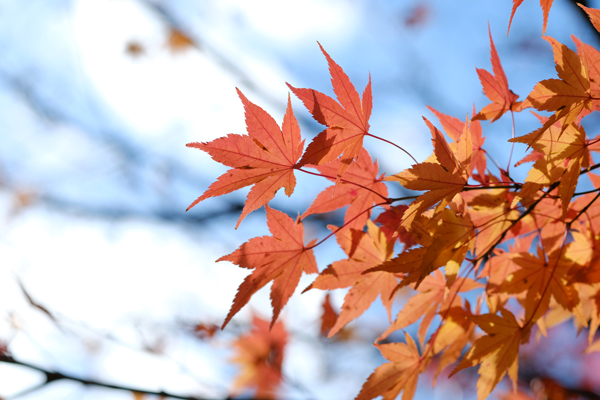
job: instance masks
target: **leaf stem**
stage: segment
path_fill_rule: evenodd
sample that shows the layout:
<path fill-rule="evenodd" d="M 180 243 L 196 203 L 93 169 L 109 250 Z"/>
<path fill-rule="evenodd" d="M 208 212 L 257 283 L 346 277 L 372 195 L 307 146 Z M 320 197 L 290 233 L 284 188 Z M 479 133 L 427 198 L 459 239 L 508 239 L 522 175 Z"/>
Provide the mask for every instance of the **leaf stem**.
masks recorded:
<path fill-rule="evenodd" d="M 498 169 L 500 172 L 504 171 L 500 166 L 498 162 L 490 155 L 486 149 L 482 149 L 485 153 L 487 155 L 488 159 L 490 159 L 493 163 Z"/>
<path fill-rule="evenodd" d="M 357 183 L 340 178 L 339 180 L 342 182 L 354 185 L 371 192 L 377 195 L 383 199 L 384 200 L 389 201 L 389 199 L 376 191 L 372 189 Z M 327 178 L 335 180 L 338 178 L 331 176 L 313 172 L 300 168 L 296 168 L 300 171 L 309 174 L 313 175 Z M 375 182 L 380 182 L 383 180 L 378 180 Z"/>
<path fill-rule="evenodd" d="M 305 248 L 305 250 L 310 250 L 316 247 L 321 244 L 351 223 L 352 222 L 362 214 L 370 211 L 376 207 L 384 205 L 389 204 L 388 201 L 375 204 L 364 210 L 352 218 L 348 221 L 344 222 L 344 224 L 328 235 L 325 238 L 311 246 Z"/>
<path fill-rule="evenodd" d="M 365 133 L 367 134 L 364 136 L 368 136 L 378 139 L 394 146 L 406 153 L 415 163 L 416 164 L 418 164 L 417 160 L 407 151 L 403 148 L 396 144 L 390 141 L 369 133 Z"/>

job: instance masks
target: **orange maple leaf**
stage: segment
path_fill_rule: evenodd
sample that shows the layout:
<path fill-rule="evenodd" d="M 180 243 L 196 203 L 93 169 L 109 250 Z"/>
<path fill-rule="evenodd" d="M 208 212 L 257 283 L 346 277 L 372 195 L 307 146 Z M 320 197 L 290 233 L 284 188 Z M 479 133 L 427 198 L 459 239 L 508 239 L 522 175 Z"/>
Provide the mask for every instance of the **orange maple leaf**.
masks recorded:
<path fill-rule="evenodd" d="M 566 258 L 561 250 L 558 250 L 546 255 L 541 247 L 538 247 L 537 256 L 527 252 L 515 253 L 508 256 L 521 268 L 510 274 L 497 291 L 516 294 L 527 291 L 524 304 L 526 320 L 537 321 L 548 309 L 551 296 L 564 308 L 574 313 L 574 315 L 580 317 L 580 312 L 577 308 L 579 301 L 578 292 L 569 281 L 567 276 L 572 266 L 572 261 Z"/>
<path fill-rule="evenodd" d="M 369 81 L 363 93 L 362 102 L 353 84 L 340 66 L 333 61 L 320 44 L 320 48 L 327 59 L 331 75 L 333 88 L 339 102 L 324 94 L 312 89 L 295 88 L 288 83 L 288 85 L 293 92 L 304 104 L 318 122 L 327 126 L 327 129 L 318 134 L 309 145 L 299 164 L 301 166 L 308 164 L 321 165 L 332 161 L 343 155 L 336 174 L 339 179 L 349 167 L 353 159 L 357 157 L 363 145 L 363 137 L 369 134 L 369 123 L 372 107 L 372 99 L 371 80 L 369 75 Z"/>
<path fill-rule="evenodd" d="M 411 233 L 422 247 L 405 250 L 392 259 L 366 271 L 367 272 L 383 271 L 394 274 L 404 274 L 401 287 L 415 282 L 415 288 L 419 287 L 420 283 L 432 272 L 439 268 L 444 267 L 447 281 L 447 285 L 451 285 L 457 274 L 460 266 L 472 244 L 476 232 L 466 209 L 466 204 L 457 195 L 450 204 L 450 209 L 446 208 L 433 217 L 430 216 L 433 210 L 428 211 L 414 221 Z"/>
<path fill-rule="evenodd" d="M 497 289 L 505 282 L 507 277 L 514 272 L 520 269 L 518 265 L 513 260 L 511 254 L 521 252 L 529 252 L 534 235 L 523 238 L 516 238 L 514 244 L 509 245 L 508 252 L 501 249 L 495 249 L 493 255 L 486 263 L 479 275 L 480 279 L 487 277 L 486 294 L 486 302 L 491 313 L 496 313 L 499 309 L 504 307 L 505 304 L 512 295 L 500 292 Z"/>
<path fill-rule="evenodd" d="M 458 278 L 448 287 L 446 280 L 441 271 L 437 270 L 434 273 L 426 277 L 417 289 L 419 293 L 411 297 L 402 308 L 398 314 L 395 320 L 385 332 L 378 337 L 376 341 L 380 341 L 388 337 L 391 333 L 411 325 L 422 317 L 424 317 L 419 326 L 418 333 L 420 342 L 423 343 L 429 326 L 436 315 L 445 311 L 454 306 L 462 306 L 462 301 L 458 293 L 470 291 L 484 286 L 468 278 Z"/>
<path fill-rule="evenodd" d="M 433 343 L 433 354 L 438 354 L 443 351 L 439 359 L 438 366 L 433 379 L 433 384 L 435 384 L 437 378 L 444 368 L 457 361 L 461 355 L 463 350 L 467 344 L 472 338 L 476 325 L 471 318 L 470 304 L 466 301 L 467 310 L 460 307 L 453 307 L 445 313 L 445 318 L 437 334 Z M 479 312 L 478 308 L 475 312 Z"/>
<path fill-rule="evenodd" d="M 560 123 L 563 130 L 572 123 L 576 121 L 584 109 L 592 110 L 592 103 L 597 101 L 592 97 L 589 70 L 589 65 L 586 52 L 580 52 L 580 56 L 563 44 L 550 37 L 544 37 L 551 45 L 553 50 L 556 70 L 560 79 L 548 79 L 538 82 L 523 103 L 522 108 L 532 106 L 541 111 L 556 111 L 537 132 L 538 137 L 555 123 Z M 577 44 L 581 43 L 573 37 Z"/>
<path fill-rule="evenodd" d="M 251 296 L 272 280 L 271 301 L 273 308 L 273 317 L 271 327 L 275 323 L 281 310 L 295 291 L 303 271 L 307 273 L 317 273 L 318 270 L 311 246 L 315 243 L 316 239 L 307 246 L 304 245 L 303 232 L 303 226 L 299 218 L 295 221 L 284 213 L 271 208 L 267 204 L 266 209 L 268 227 L 273 236 L 265 236 L 253 238 L 243 244 L 234 252 L 217 260 L 218 261 L 229 261 L 241 267 L 255 270 L 243 281 L 239 288 L 231 308 L 222 326 L 223 329 L 235 314 L 250 300 Z"/>
<path fill-rule="evenodd" d="M 282 380 L 282 372 L 281 372 L 288 335 L 281 321 L 270 327 L 268 322 L 254 315 L 252 322 L 252 330 L 247 334 L 240 337 L 232 343 L 235 354 L 231 361 L 242 368 L 233 385 L 235 391 L 248 388 L 256 388 L 256 398 L 271 399 L 277 398 L 277 390 Z"/>
<path fill-rule="evenodd" d="M 543 186 L 548 186 L 559 180 L 562 182 L 559 189 L 560 196 L 563 207 L 563 219 L 566 215 L 572 198 L 576 188 L 581 168 L 589 166 L 589 154 L 585 131 L 580 127 L 572 123 L 570 125 L 561 127 L 558 122 L 547 127 L 543 132 L 535 131 L 527 135 L 508 140 L 512 142 L 526 143 L 542 156 L 538 159 L 530 170 L 525 180 L 525 184 L 513 201 L 513 205 L 522 199 L 535 193 Z M 545 118 L 538 116 L 543 123 Z M 545 121 L 544 126 L 549 123 Z"/>
<path fill-rule="evenodd" d="M 473 118 L 468 127 L 471 133 L 471 140 L 473 145 L 469 172 L 470 177 L 476 168 L 481 177 L 473 177 L 484 181 L 488 181 L 485 179 L 487 163 L 485 152 L 482 147 L 486 139 L 482 137 L 482 129 L 479 120 Z M 442 125 L 443 129 L 454 142 L 459 142 L 465 130 L 465 122 L 453 117 L 442 113 L 429 106 L 427 107 L 438 119 Z M 473 116 L 477 114 L 473 105 Z"/>
<path fill-rule="evenodd" d="M 456 154 L 451 149 L 443 135 L 430 121 L 423 117 L 431 131 L 434 148 L 434 153 L 437 163 L 431 162 L 419 163 L 404 171 L 384 179 L 388 181 L 397 181 L 406 188 L 412 190 L 426 190 L 427 192 L 416 199 L 404 214 L 402 222 L 402 226 L 410 230 L 412 223 L 417 215 L 441 201 L 439 208 L 444 208 L 457 193 L 461 192 L 468 182 L 472 149 L 471 132 L 466 126 L 457 145 Z"/>
<path fill-rule="evenodd" d="M 518 372 L 518 359 L 519 343 L 527 341 L 529 337 L 529 330 L 521 327 L 511 312 L 505 309 L 500 309 L 502 317 L 494 314 L 474 315 L 470 317 L 487 335 L 477 339 L 463 359 L 456 367 L 450 376 L 463 369 L 480 364 L 477 386 L 478 400 L 486 399 L 493 389 L 500 381 L 507 371 L 516 388 Z"/>
<path fill-rule="evenodd" d="M 486 106 L 477 114 L 473 118 L 473 120 L 485 120 L 492 119 L 492 122 L 496 121 L 506 112 L 513 109 L 515 103 L 519 96 L 515 94 L 509 89 L 507 79 L 503 69 L 491 35 L 491 30 L 488 23 L 491 51 L 491 59 L 494 75 L 483 69 L 476 69 L 478 75 L 482 85 L 485 94 L 493 103 Z"/>
<path fill-rule="evenodd" d="M 238 93 L 244 105 L 248 135 L 230 134 L 207 143 L 190 142 L 187 146 L 206 151 L 216 161 L 233 168 L 222 175 L 208 189 L 205 193 L 191 204 L 186 211 L 192 208 L 201 201 L 210 197 L 220 196 L 250 185 L 255 185 L 248 194 L 244 207 L 236 225 L 236 229 L 246 215 L 268 203 L 283 186 L 288 197 L 293 193 L 296 182 L 294 171 L 296 164 L 302 153 L 304 145 L 297 122 L 292 110 L 291 102 L 288 95 L 288 105 L 281 130 L 269 114 L 260 107 L 250 102 L 238 89 Z"/>
<path fill-rule="evenodd" d="M 337 261 L 326 268 L 305 291 L 312 289 L 331 290 L 352 286 L 344 299 L 341 311 L 335 324 L 327 337 L 331 337 L 347 324 L 360 316 L 381 294 L 381 300 L 386 308 L 391 319 L 392 294 L 398 283 L 395 275 L 383 272 L 362 273 L 366 270 L 390 259 L 393 253 L 393 241 L 389 242 L 386 237 L 370 219 L 367 223 L 368 232 L 345 229 L 340 230 L 335 234 L 339 244 L 348 256 L 348 259 Z M 336 229 L 330 225 L 330 229 Z"/>
<path fill-rule="evenodd" d="M 359 153 L 355 162 L 351 164 L 344 176 L 343 181 L 339 182 L 338 186 L 331 186 L 322 191 L 301 217 L 303 219 L 310 214 L 329 212 L 345 206 L 349 205 L 344 217 L 345 227 L 362 230 L 370 216 L 371 212 L 367 212 L 374 204 L 386 199 L 388 194 L 387 187 L 382 181 L 383 174 L 378 178 L 378 167 L 377 160 L 373 163 L 367 150 L 363 148 Z M 341 160 L 335 160 L 330 163 L 320 166 L 314 166 L 324 175 L 328 176 L 335 182 Z"/>
<path fill-rule="evenodd" d="M 440 122 L 444 130 L 453 141 L 458 143 L 464 134 L 465 128 L 469 129 L 471 134 L 472 150 L 469 170 L 469 176 L 483 183 L 487 183 L 489 179 L 486 174 L 487 163 L 486 154 L 482 147 L 486 139 L 482 135 L 482 129 L 479 120 L 472 119 L 468 125 L 459 119 L 442 113 L 429 106 L 426 107 L 433 112 Z M 449 145 L 453 151 L 456 151 L 456 144 L 450 143 Z M 474 105 L 473 107 L 473 115 L 477 115 Z M 479 175 L 473 174 L 476 168 Z"/>
<path fill-rule="evenodd" d="M 364 384 L 355 400 L 369 400 L 379 396 L 383 396 L 383 400 L 394 400 L 403 390 L 402 400 L 409 400 L 413 398 L 416 390 L 419 375 L 428 365 L 431 360 L 430 356 L 421 358 L 415 342 L 408 333 L 405 333 L 406 343 L 374 344 L 385 358 L 391 361 L 380 366 L 372 373 Z"/>

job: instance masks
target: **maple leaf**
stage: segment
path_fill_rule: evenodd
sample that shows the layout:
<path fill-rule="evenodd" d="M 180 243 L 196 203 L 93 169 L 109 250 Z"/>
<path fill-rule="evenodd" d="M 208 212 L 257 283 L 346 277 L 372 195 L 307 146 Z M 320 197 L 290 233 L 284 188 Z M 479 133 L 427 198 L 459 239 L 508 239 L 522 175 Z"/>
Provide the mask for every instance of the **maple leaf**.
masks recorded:
<path fill-rule="evenodd" d="M 304 104 L 318 122 L 327 126 L 327 129 L 318 134 L 309 145 L 298 165 L 302 166 L 308 164 L 320 165 L 328 163 L 342 156 L 336 175 L 338 179 L 343 175 L 362 148 L 364 136 L 369 134 L 369 123 L 372 107 L 372 99 L 371 80 L 369 75 L 369 81 L 363 93 L 362 102 L 353 84 L 340 66 L 334 62 L 326 51 L 319 45 L 328 62 L 333 88 L 339 102 L 324 94 L 312 89 L 296 88 L 287 83 L 291 90 Z"/>
<path fill-rule="evenodd" d="M 423 117 L 431 131 L 435 157 L 438 163 L 426 162 L 416 164 L 404 171 L 384 179 L 388 181 L 397 181 L 406 188 L 412 190 L 427 190 L 427 192 L 416 199 L 404 214 L 401 225 L 410 231 L 411 225 L 417 215 L 438 203 L 442 202 L 438 209 L 444 207 L 458 193 L 467 185 L 472 149 L 471 133 L 469 129 L 464 129 L 455 154 L 450 148 L 444 136 L 430 121 Z"/>
<path fill-rule="evenodd" d="M 543 11 L 543 34 L 545 34 L 548 18 L 549 12 L 552 6 L 553 0 L 540 0 L 540 5 Z M 507 36 L 510 31 L 510 29 L 514 15 L 517 9 L 522 3 L 525 0 L 513 0 L 513 6 L 508 27 Z"/>
<path fill-rule="evenodd" d="M 307 273 L 317 273 L 318 271 L 312 248 L 317 239 L 305 246 L 303 236 L 303 226 L 300 220 L 294 221 L 284 213 L 271 208 L 267 204 L 266 209 L 268 227 L 273 236 L 265 236 L 253 238 L 243 244 L 234 252 L 217 260 L 218 261 L 229 261 L 241 267 L 254 270 L 243 282 L 239 287 L 231 308 L 222 326 L 223 329 L 235 314 L 247 303 L 254 294 L 272 280 L 271 301 L 273 308 L 272 327 L 277 319 L 281 310 L 294 292 L 303 271 Z"/>
<path fill-rule="evenodd" d="M 486 399 L 493 389 L 500 381 L 507 371 L 516 389 L 518 370 L 518 359 L 519 343 L 529 340 L 529 329 L 525 329 L 520 326 L 511 312 L 505 309 L 500 309 L 501 316 L 493 314 L 475 315 L 471 316 L 472 320 L 488 335 L 478 338 L 463 359 L 456 367 L 450 376 L 454 375 L 460 370 L 480 364 L 477 386 L 478 400 Z"/>
<path fill-rule="evenodd" d="M 589 68 L 585 53 L 582 53 L 583 60 L 573 51 L 563 44 L 550 37 L 543 38 L 551 44 L 553 50 L 556 70 L 560 79 L 549 79 L 539 82 L 524 102 L 523 108 L 532 106 L 539 110 L 552 111 L 557 111 L 540 129 L 536 131 L 538 136 L 555 123 L 559 122 L 564 129 L 576 120 L 584 108 L 590 109 L 593 100 L 590 83 Z"/>
<path fill-rule="evenodd" d="M 551 295 L 563 308 L 573 312 L 578 318 L 581 314 L 577 308 L 579 301 L 577 290 L 568 281 L 568 274 L 572 266 L 572 262 L 564 257 L 559 249 L 546 255 L 541 247 L 538 246 L 537 257 L 527 252 L 516 253 L 508 256 L 521 268 L 510 274 L 497 290 L 507 293 L 519 293 L 527 291 L 524 307 L 525 307 L 525 320 L 537 321 L 548 309 Z"/>
<path fill-rule="evenodd" d="M 437 334 L 433 343 L 433 353 L 437 354 L 444 350 L 439 360 L 437 369 L 434 375 L 432 384 L 435 385 L 437 378 L 444 368 L 457 361 L 461 355 L 464 348 L 473 335 L 476 325 L 471 319 L 470 304 L 466 301 L 467 311 L 461 307 L 453 307 L 446 312 L 444 321 Z M 476 312 L 480 312 L 477 308 Z"/>
<path fill-rule="evenodd" d="M 312 289 L 331 290 L 352 286 L 345 297 L 342 309 L 335 324 L 327 336 L 332 337 L 343 327 L 366 311 L 379 294 L 391 320 L 392 294 L 398 283 L 395 275 L 384 272 L 374 272 L 363 275 L 364 271 L 382 263 L 391 258 L 393 251 L 393 242 L 389 242 L 386 237 L 370 219 L 367 223 L 368 231 L 364 232 L 355 230 L 344 229 L 337 231 L 336 238 L 339 244 L 348 256 L 348 259 L 337 261 L 326 268 L 305 291 Z M 330 229 L 336 229 L 330 225 Z"/>
<path fill-rule="evenodd" d="M 563 218 L 566 216 L 570 202 L 573 196 L 582 167 L 589 167 L 589 154 L 585 131 L 573 123 L 566 127 L 556 123 L 547 127 L 541 134 L 535 131 L 527 135 L 509 140 L 511 142 L 517 142 L 527 144 L 543 156 L 537 160 L 525 179 L 525 184 L 513 201 L 513 205 L 522 199 L 533 194 L 543 186 L 548 186 L 559 180 L 562 182 L 559 191 L 563 207 Z M 543 117 L 537 117 L 544 121 Z"/>
<path fill-rule="evenodd" d="M 248 136 L 244 135 L 230 134 L 207 143 L 190 142 L 187 146 L 206 151 L 216 161 L 233 168 L 222 175 L 208 189 L 205 193 L 191 204 L 186 211 L 190 209 L 200 202 L 210 197 L 220 196 L 250 185 L 255 185 L 248 194 L 244 207 L 236 225 L 236 229 L 246 215 L 268 203 L 279 189 L 283 187 L 287 196 L 292 194 L 296 184 L 294 170 L 304 148 L 304 141 L 301 140 L 300 131 L 292 110 L 291 102 L 288 95 L 287 109 L 281 129 L 269 114 L 260 107 L 250 102 L 239 89 L 237 91 L 244 105 Z"/>
<path fill-rule="evenodd" d="M 360 392 L 355 400 L 369 400 L 379 396 L 383 396 L 383 400 L 394 400 L 403 390 L 402 400 L 409 400 L 413 398 L 416 390 L 419 375 L 428 365 L 431 359 L 430 357 L 421 357 L 418 350 L 415 342 L 408 333 L 405 333 L 406 343 L 375 344 L 382 354 L 389 362 L 378 367 L 369 377 L 362 387 Z"/>
<path fill-rule="evenodd" d="M 252 321 L 252 330 L 247 334 L 240 337 L 232 343 L 235 354 L 231 361 L 242 368 L 233 385 L 235 391 L 248 388 L 252 389 L 256 388 L 256 397 L 263 399 L 273 399 L 277 397 L 276 391 L 282 380 L 282 372 L 281 372 L 288 335 L 282 322 L 280 321 L 270 327 L 268 322 L 254 315 Z"/>
<path fill-rule="evenodd" d="M 382 181 L 383 176 L 378 178 L 378 167 L 377 160 L 373 163 L 367 150 L 361 149 L 354 163 L 352 163 L 346 172 L 343 179 L 337 186 L 330 186 L 321 192 L 301 217 L 303 219 L 309 215 L 317 213 L 326 213 L 340 208 L 349 205 L 344 217 L 345 227 L 359 230 L 363 229 L 371 214 L 369 210 L 374 204 L 386 199 L 388 194 L 386 185 Z M 330 177 L 329 179 L 335 181 L 341 160 L 335 160 L 330 163 L 320 166 L 315 166 L 322 174 Z"/>
<path fill-rule="evenodd" d="M 458 360 L 467 343 L 474 343 L 453 372 L 479 364 L 478 399 L 486 398 L 507 373 L 514 383 L 517 377 L 519 345 L 527 341 L 533 324 L 538 324 L 538 336 L 565 319 L 573 319 L 578 331 L 589 325 L 590 352 L 600 348 L 600 342 L 591 342 L 600 325 L 600 195 L 597 190 L 575 192 L 580 176 L 589 176 L 596 189 L 600 188 L 600 178 L 589 172 L 598 165 L 590 166 L 593 151 L 600 152 L 600 136 L 589 140 L 581 125 L 583 118 L 600 109 L 600 52 L 574 37 L 577 53 L 551 37 L 543 37 L 552 46 L 557 78 L 540 81 L 522 103 L 510 88 L 488 25 L 492 70 L 476 69 L 483 88 L 491 103 L 463 121 L 431 109 L 446 132 L 441 131 L 425 118 L 433 139 L 433 154 L 423 162 L 385 179 L 422 192 L 410 205 L 390 206 L 396 199 L 390 199 L 376 163 L 363 147 L 364 136 L 371 136 L 369 122 L 372 109 L 371 77 L 361 97 L 341 67 L 320 47 L 328 63 L 336 99 L 314 90 L 289 87 L 325 129 L 309 145 L 305 154 L 288 95 L 288 107 L 281 130 L 269 115 L 240 94 L 245 109 L 248 135 L 229 135 L 209 143 L 192 143 L 232 169 L 218 179 L 198 201 L 253 185 L 237 225 L 253 210 L 265 205 L 271 236 L 252 238 L 233 253 L 220 259 L 252 270 L 239 288 L 223 327 L 264 286 L 272 281 L 271 298 L 273 309 L 272 328 L 296 287 L 303 272 L 318 273 L 312 249 L 316 241 L 304 246 L 302 223 L 268 207 L 268 203 L 282 186 L 289 197 L 295 188 L 294 170 L 307 165 L 335 183 L 319 194 L 301 217 L 347 207 L 342 229 L 330 226 L 347 257 L 335 262 L 322 271 L 306 290 L 349 288 L 338 316 L 334 311 L 328 294 L 322 304 L 321 335 L 349 338 L 347 324 L 364 313 L 380 296 L 391 324 L 378 340 L 421 319 L 416 337 L 423 347 L 432 322 L 437 316 L 442 322 L 421 355 L 413 338 L 407 335 L 406 342 L 376 345 L 390 362 L 380 366 L 368 379 L 357 398 L 363 400 L 379 396 L 391 400 L 403 392 L 403 400 L 413 398 L 418 378 L 434 356 L 440 359 L 434 381 L 442 369 Z M 515 165 L 534 162 L 523 183 L 516 183 L 499 165 L 501 180 L 488 171 L 480 120 L 496 121 L 508 111 L 520 111 L 528 106 L 553 113 L 547 118 L 540 116 L 541 128 L 510 141 L 526 144 L 528 155 Z M 397 291 L 407 285 L 416 290 L 391 323 L 391 306 Z M 273 357 L 263 350 L 248 357 L 247 370 L 255 387 L 260 363 Z M 486 286 L 478 295 L 474 311 L 462 292 Z M 504 305 L 523 306 L 524 322 L 519 322 Z M 552 0 L 541 0 L 545 31 Z M 370 218 L 373 205 L 383 205 L 384 210 L 374 222 Z M 583 7 L 595 24 L 600 20 L 600 11 Z M 509 30 L 514 15 L 523 0 L 514 0 Z M 403 245 L 402 252 L 394 252 L 397 238 Z M 490 314 L 479 313 L 485 299 Z M 272 397 L 275 384 L 262 395 Z M 476 339 L 477 326 L 486 333 Z M 465 277 L 476 272 L 478 282 Z M 537 245 L 537 255 L 531 253 L 531 244 Z M 482 185 L 469 185 L 471 178 Z"/>
<path fill-rule="evenodd" d="M 413 296 L 407 301 L 398 314 L 395 320 L 385 332 L 378 337 L 376 341 L 380 341 L 388 337 L 391 333 L 411 325 L 423 316 L 423 321 L 419 324 L 418 335 L 421 343 L 423 343 L 429 326 L 433 319 L 437 314 L 445 311 L 454 306 L 462 306 L 461 298 L 457 294 L 460 292 L 467 292 L 484 286 L 468 278 L 460 278 L 455 280 L 449 288 L 441 271 L 437 270 L 434 273 L 426 277 L 417 289 L 419 293 Z"/>
<path fill-rule="evenodd" d="M 466 127 L 471 131 L 472 151 L 469 172 L 470 177 L 476 168 L 481 177 L 486 175 L 486 166 L 487 162 L 485 152 L 482 147 L 486 139 L 482 137 L 481 123 L 473 118 L 472 122 Z M 442 125 L 443 129 L 454 142 L 459 142 L 465 130 L 465 122 L 451 116 L 442 113 L 429 106 L 427 107 L 438 119 Z M 473 115 L 477 115 L 477 114 L 473 105 Z M 448 145 L 452 146 L 452 142 Z"/>
<path fill-rule="evenodd" d="M 486 95 L 493 103 L 483 108 L 480 112 L 473 117 L 473 120 L 485 120 L 492 119 L 492 122 L 496 121 L 506 112 L 513 109 L 519 96 L 511 91 L 508 86 L 508 82 L 502 66 L 491 35 L 491 30 L 488 23 L 491 51 L 491 59 L 494 75 L 483 69 L 476 69 L 478 75 Z"/>
<path fill-rule="evenodd" d="M 414 283 L 416 289 L 427 276 L 438 268 L 445 267 L 447 285 L 451 285 L 457 274 L 460 266 L 475 237 L 475 230 L 468 214 L 465 209 L 466 204 L 457 196 L 450 204 L 451 209 L 445 209 L 432 218 L 425 214 L 414 221 L 414 229 L 410 232 L 422 247 L 412 249 L 402 252 L 392 259 L 366 271 L 367 272 L 383 271 L 394 274 L 404 274 L 401 286 L 405 286 Z"/>
<path fill-rule="evenodd" d="M 464 130 L 464 122 L 457 118 L 442 113 L 430 106 L 426 106 L 438 119 L 442 125 L 444 130 L 453 141 L 458 142 Z"/>

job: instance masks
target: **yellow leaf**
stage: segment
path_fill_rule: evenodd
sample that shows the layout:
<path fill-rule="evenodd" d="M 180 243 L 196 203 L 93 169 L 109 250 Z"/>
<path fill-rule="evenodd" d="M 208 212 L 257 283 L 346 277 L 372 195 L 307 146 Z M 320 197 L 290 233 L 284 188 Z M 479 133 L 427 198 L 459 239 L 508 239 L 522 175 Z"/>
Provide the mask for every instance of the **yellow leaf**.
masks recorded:
<path fill-rule="evenodd" d="M 478 400 L 486 399 L 493 389 L 508 371 L 511 378 L 515 384 L 517 376 L 519 343 L 528 339 L 529 329 L 522 329 L 512 313 L 505 309 L 500 309 L 502 316 L 488 314 L 472 316 L 472 320 L 483 330 L 488 334 L 476 340 L 472 347 L 450 376 L 463 369 L 480 364 L 479 372 L 480 376 L 477 383 Z"/>

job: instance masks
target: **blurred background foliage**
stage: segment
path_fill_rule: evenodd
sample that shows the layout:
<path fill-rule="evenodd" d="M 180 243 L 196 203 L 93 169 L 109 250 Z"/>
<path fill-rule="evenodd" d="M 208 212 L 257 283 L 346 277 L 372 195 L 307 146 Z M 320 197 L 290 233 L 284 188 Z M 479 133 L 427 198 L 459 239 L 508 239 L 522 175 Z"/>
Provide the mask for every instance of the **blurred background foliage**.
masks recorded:
<path fill-rule="evenodd" d="M 164 392 L 186 398 L 264 397 L 264 393 L 243 382 L 253 368 L 240 353 L 250 341 L 266 346 L 267 364 L 281 371 L 276 392 L 281 398 L 326 399 L 354 397 L 369 374 L 384 360 L 370 344 L 388 325 L 385 310 L 377 304 L 332 340 L 323 339 L 322 327 L 341 304 L 344 290 L 329 297 L 315 291 L 295 295 L 284 311 L 279 339 L 252 337 L 252 332 L 261 332 L 259 319 L 270 316 L 268 290 L 263 289 L 223 332 L 218 329 L 246 272 L 216 260 L 252 237 L 268 233 L 263 210 L 255 211 L 234 231 L 245 192 L 205 201 L 186 214 L 184 210 L 225 170 L 205 154 L 185 147 L 187 142 L 212 140 L 227 133 L 245 133 L 243 110 L 234 87 L 281 121 L 289 91 L 285 82 L 331 94 L 328 70 L 317 39 L 362 91 L 371 73 L 374 93 L 373 132 L 406 148 L 420 161 L 431 154 L 430 135 L 420 116 L 432 117 L 426 105 L 462 119 L 486 103 L 474 67 L 490 69 L 488 21 L 512 90 L 524 98 L 538 80 L 555 76 L 551 48 L 541 37 L 542 14 L 538 2 L 527 1 L 517 10 L 509 38 L 506 33 L 512 2 L 341 0 L 316 1 L 234 0 L 0 0 L 0 308 L 0 377 L 0 397 L 30 399 L 148 399 L 164 397 L 142 392 Z M 547 394 L 598 398 L 598 357 L 583 355 L 578 339 L 565 344 L 565 337 L 574 337 L 573 328 L 566 324 L 556 329 L 556 337 L 528 345 L 521 358 L 522 387 L 538 398 L 551 398 Z M 546 33 L 569 46 L 571 33 L 596 46 L 599 38 L 573 1 L 555 0 Z M 473 398 L 475 371 L 468 370 L 447 381 L 444 374 L 433 389 L 422 379 L 416 398 Z M 278 195 L 271 205 L 293 216 L 304 211 L 328 181 L 302 176 L 291 200 Z M 410 166 L 410 159 L 382 142 L 367 141 L 365 147 L 379 160 L 381 173 L 393 174 Z M 488 152 L 501 164 L 508 162 L 509 119 L 484 127 Z M 342 212 L 307 218 L 305 238 L 325 237 L 327 223 L 340 224 Z M 309 140 L 321 130 L 298 101 L 292 100 L 304 137 Z M 315 250 L 320 268 L 344 256 L 333 240 Z M 517 118 L 517 134 L 525 134 L 538 127 L 535 117 L 525 114 Z M 403 192 L 390 184 L 392 197 Z M 599 120 L 590 116 L 588 130 Z M 505 385 L 493 395 L 506 393 Z M 304 277 L 301 288 L 312 281 Z"/>

